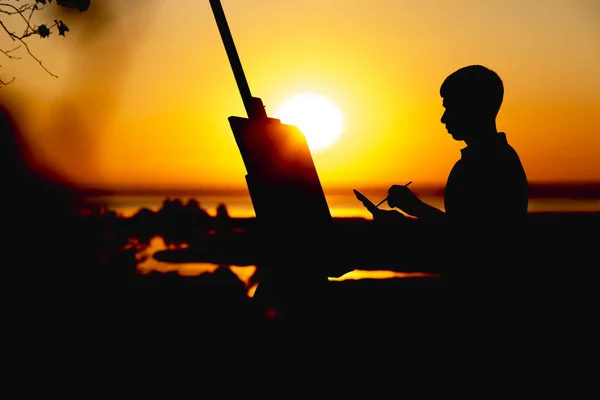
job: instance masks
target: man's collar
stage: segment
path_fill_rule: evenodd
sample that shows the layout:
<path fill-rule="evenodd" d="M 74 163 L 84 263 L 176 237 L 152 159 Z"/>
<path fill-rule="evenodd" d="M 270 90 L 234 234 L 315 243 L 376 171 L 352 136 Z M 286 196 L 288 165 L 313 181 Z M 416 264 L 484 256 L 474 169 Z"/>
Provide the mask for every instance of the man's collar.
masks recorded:
<path fill-rule="evenodd" d="M 503 132 L 498 132 L 494 140 L 487 141 L 474 143 L 466 147 L 461 149 L 462 158 L 471 157 L 474 155 L 492 147 L 495 148 L 508 144 L 507 141 L 506 134 Z"/>

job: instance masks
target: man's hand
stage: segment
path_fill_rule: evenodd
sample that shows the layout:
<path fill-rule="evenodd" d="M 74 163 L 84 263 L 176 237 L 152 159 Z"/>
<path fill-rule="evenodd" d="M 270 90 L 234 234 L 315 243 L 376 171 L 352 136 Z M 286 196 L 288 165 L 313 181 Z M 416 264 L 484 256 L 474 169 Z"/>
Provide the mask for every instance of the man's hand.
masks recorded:
<path fill-rule="evenodd" d="M 411 191 L 406 185 L 392 185 L 388 191 L 388 195 L 387 200 L 389 206 L 393 208 L 398 208 L 403 211 L 409 214 L 414 216 L 418 216 L 418 210 L 422 203 L 420 199 L 414 194 Z"/>

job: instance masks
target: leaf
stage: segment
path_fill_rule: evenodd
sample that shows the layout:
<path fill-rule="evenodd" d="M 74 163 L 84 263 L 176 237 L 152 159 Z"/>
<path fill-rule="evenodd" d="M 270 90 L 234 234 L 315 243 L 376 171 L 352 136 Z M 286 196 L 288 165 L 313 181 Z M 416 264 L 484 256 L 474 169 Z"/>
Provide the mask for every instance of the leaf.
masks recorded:
<path fill-rule="evenodd" d="M 64 37 L 66 32 L 70 31 L 69 30 L 68 26 L 61 20 L 55 20 L 56 25 L 59 32 L 59 35 L 61 35 Z"/>
<path fill-rule="evenodd" d="M 38 33 L 40 37 L 45 38 L 49 36 L 50 34 L 50 30 L 44 23 L 37 28 L 37 33 Z M 42 0 L 44 1 L 46 0 Z"/>

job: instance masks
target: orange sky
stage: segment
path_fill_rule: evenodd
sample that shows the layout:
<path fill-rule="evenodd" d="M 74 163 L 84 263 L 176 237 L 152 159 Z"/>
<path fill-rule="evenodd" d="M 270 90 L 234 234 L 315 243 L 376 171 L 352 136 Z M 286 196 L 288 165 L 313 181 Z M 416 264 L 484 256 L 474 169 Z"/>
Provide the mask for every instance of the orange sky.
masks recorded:
<path fill-rule="evenodd" d="M 301 1 L 221 0 L 253 94 L 263 100 L 269 113 L 293 94 L 309 91 L 323 94 L 336 102 L 344 113 L 346 130 L 336 145 L 313 156 L 324 187 L 386 185 L 394 183 L 443 183 L 465 143 L 453 141 L 440 122 L 442 110 L 439 86 L 448 74 L 468 64 L 483 64 L 497 71 L 505 83 L 505 101 L 497 122 L 521 156 L 530 181 L 577 180 L 600 180 L 600 3 L 591 0 L 413 1 L 391 0 L 305 0 Z M 45 162 L 77 182 L 93 186 L 245 186 L 244 168 L 228 124 L 228 115 L 246 116 L 208 0 L 93 1 L 88 13 L 63 16 L 71 30 L 65 38 L 55 36 L 45 40 L 31 40 L 31 47 L 58 79 L 49 76 L 31 59 L 3 60 L 0 72 L 3 78 L 17 77 L 1 94 L 13 98 L 29 140 Z M 2 48 L 10 45 L 3 37 Z"/>

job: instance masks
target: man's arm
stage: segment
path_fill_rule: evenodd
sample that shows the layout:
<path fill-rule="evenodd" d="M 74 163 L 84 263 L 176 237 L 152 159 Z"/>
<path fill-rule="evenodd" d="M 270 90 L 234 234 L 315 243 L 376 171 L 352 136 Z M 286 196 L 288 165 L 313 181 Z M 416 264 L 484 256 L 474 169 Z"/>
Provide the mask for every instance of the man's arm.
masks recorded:
<path fill-rule="evenodd" d="M 387 200 L 389 207 L 398 208 L 408 214 L 417 218 L 422 222 L 429 223 L 438 223 L 446 221 L 446 214 L 442 211 L 420 200 L 407 186 L 393 185 L 389 190 Z"/>

